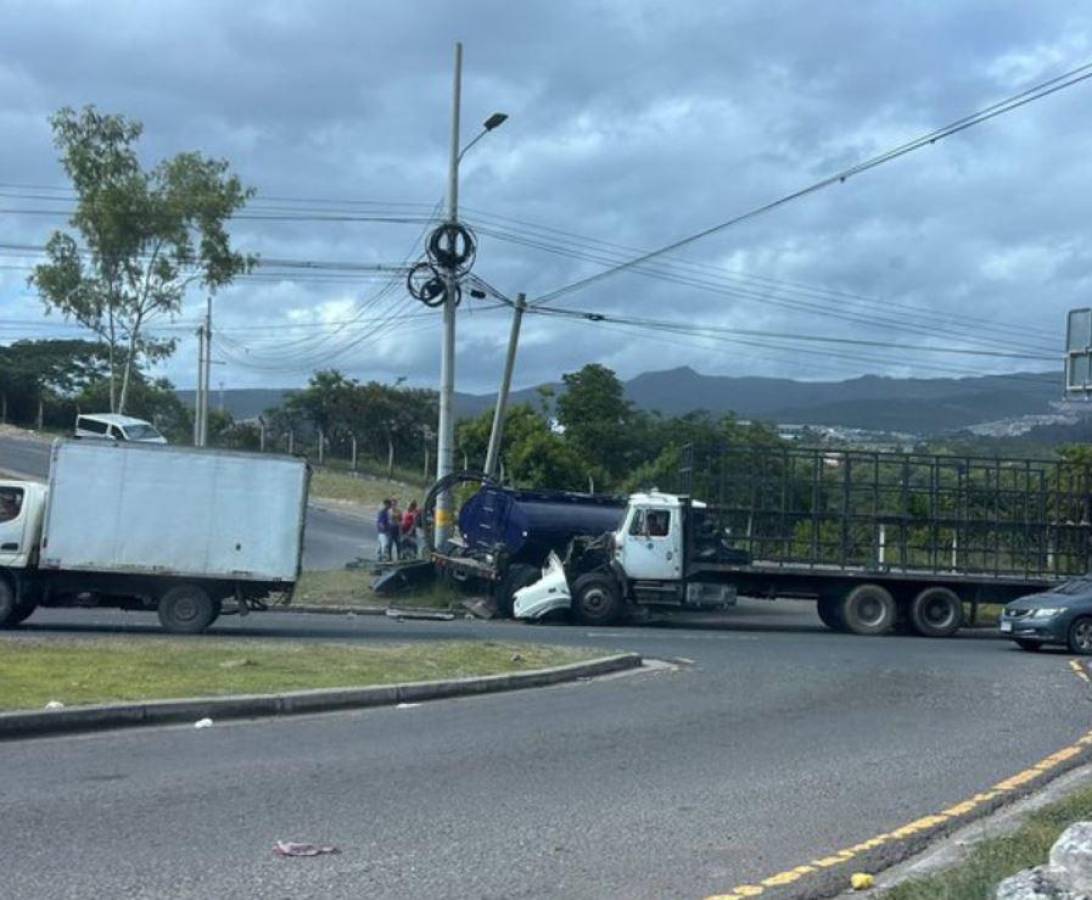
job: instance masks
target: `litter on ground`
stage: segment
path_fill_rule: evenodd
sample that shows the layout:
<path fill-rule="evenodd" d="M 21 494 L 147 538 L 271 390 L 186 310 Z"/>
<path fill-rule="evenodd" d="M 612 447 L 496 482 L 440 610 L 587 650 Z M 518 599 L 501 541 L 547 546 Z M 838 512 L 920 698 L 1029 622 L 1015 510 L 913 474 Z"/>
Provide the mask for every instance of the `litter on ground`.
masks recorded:
<path fill-rule="evenodd" d="M 301 843 L 286 841 L 277 841 L 273 849 L 274 854 L 283 857 L 312 857 L 327 854 L 334 854 L 341 853 L 339 849 L 330 845 L 320 845 L 309 843 Z"/>
<path fill-rule="evenodd" d="M 207 728 L 213 726 L 213 720 L 210 718 L 202 718 L 194 723 L 194 727 L 198 729 Z"/>

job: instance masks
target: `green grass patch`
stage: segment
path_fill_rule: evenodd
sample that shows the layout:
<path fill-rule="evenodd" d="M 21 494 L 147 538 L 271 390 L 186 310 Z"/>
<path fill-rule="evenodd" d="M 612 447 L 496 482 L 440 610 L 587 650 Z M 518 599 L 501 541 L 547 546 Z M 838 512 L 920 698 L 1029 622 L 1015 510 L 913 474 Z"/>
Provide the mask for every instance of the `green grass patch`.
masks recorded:
<path fill-rule="evenodd" d="M 1086 787 L 1067 798 L 1033 812 L 1019 829 L 1011 833 L 975 844 L 962 864 L 927 877 L 906 882 L 882 894 L 883 900 L 984 900 L 993 896 L 996 884 L 1021 870 L 1046 863 L 1050 848 L 1067 826 L 1076 821 L 1092 819 L 1092 787 Z"/>
<path fill-rule="evenodd" d="M 163 638 L 86 638 L 62 640 L 0 639 L 0 710 L 37 709 L 54 700 L 71 705 L 246 693 L 269 693 L 312 688 L 351 687 L 524 671 L 579 661 L 604 654 L 591 650 L 502 642 L 437 641 L 425 644 L 369 646 L 238 641 L 207 636 L 193 639 Z"/>
<path fill-rule="evenodd" d="M 367 606 L 424 607 L 436 609 L 447 609 L 457 607 L 466 596 L 450 589 L 440 582 L 436 582 L 420 590 L 391 597 L 380 597 L 373 592 L 370 585 L 374 578 L 369 569 L 355 570 L 308 571 L 301 575 L 293 600 L 293 605 L 304 606 Z"/>
<path fill-rule="evenodd" d="M 316 468 L 311 476 L 310 493 L 315 497 L 354 502 L 359 504 L 378 507 L 384 499 L 394 497 L 398 499 L 403 511 L 412 499 L 422 503 L 427 489 L 419 483 L 412 483 L 327 468 Z"/>

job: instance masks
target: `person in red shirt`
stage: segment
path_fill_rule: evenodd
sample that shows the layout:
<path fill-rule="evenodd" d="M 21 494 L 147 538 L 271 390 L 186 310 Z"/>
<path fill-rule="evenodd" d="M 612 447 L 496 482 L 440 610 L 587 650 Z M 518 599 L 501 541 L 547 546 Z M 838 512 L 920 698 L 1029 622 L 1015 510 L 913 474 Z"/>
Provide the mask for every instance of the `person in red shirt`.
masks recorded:
<path fill-rule="evenodd" d="M 414 499 L 409 504 L 401 519 L 401 542 L 404 546 L 412 547 L 415 552 L 420 549 L 416 546 L 416 529 L 419 516 L 417 503 Z"/>

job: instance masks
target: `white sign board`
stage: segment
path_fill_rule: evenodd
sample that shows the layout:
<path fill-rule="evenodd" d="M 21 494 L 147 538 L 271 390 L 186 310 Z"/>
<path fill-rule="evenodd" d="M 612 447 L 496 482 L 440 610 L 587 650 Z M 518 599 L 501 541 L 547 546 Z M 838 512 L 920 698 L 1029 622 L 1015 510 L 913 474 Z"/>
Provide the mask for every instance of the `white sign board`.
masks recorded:
<path fill-rule="evenodd" d="M 1065 361 L 1066 367 L 1066 394 L 1087 394 L 1092 392 L 1092 309 L 1069 310 L 1067 324 L 1066 353 Z"/>

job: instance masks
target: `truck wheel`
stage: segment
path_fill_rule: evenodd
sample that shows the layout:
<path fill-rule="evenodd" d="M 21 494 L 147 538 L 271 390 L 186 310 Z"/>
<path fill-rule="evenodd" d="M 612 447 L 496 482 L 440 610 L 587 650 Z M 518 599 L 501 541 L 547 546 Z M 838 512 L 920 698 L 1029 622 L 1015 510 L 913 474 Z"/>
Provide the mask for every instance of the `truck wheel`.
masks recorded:
<path fill-rule="evenodd" d="M 913 628 L 918 634 L 927 637 L 946 637 L 956 632 L 962 624 L 962 604 L 957 594 L 949 588 L 934 586 L 922 590 L 912 601 L 910 612 Z"/>
<path fill-rule="evenodd" d="M 17 609 L 15 591 L 9 580 L 0 574 L 0 627 L 6 627 L 16 624 L 15 618 Z"/>
<path fill-rule="evenodd" d="M 514 594 L 520 589 L 528 586 L 538 581 L 541 576 L 541 570 L 529 564 L 513 564 L 495 588 L 496 605 L 498 614 L 505 617 L 512 618 L 513 612 Z"/>
<path fill-rule="evenodd" d="M 207 628 L 218 615 L 218 606 L 204 589 L 197 585 L 183 584 L 169 589 L 161 597 L 158 604 L 158 614 L 161 624 L 165 630 L 172 633 L 195 634 Z"/>
<path fill-rule="evenodd" d="M 862 584 L 852 589 L 841 604 L 841 619 L 845 622 L 845 630 L 860 635 L 877 635 L 885 633 L 893 627 L 897 616 L 897 608 L 891 593 L 882 586 L 874 584 Z"/>
<path fill-rule="evenodd" d="M 837 632 L 842 632 L 846 630 L 839 613 L 839 599 L 835 597 L 824 596 L 819 598 L 817 605 L 817 612 L 820 619 L 825 626 L 830 629 Z"/>
<path fill-rule="evenodd" d="M 572 607 L 578 621 L 587 625 L 605 625 L 612 624 L 620 618 L 623 606 L 622 598 L 616 580 L 610 575 L 593 572 L 579 577 L 573 586 L 572 595 Z"/>
<path fill-rule="evenodd" d="M 1070 652 L 1079 655 L 1092 655 L 1092 618 L 1082 617 L 1075 620 L 1070 626 L 1067 637 L 1067 644 Z"/>

